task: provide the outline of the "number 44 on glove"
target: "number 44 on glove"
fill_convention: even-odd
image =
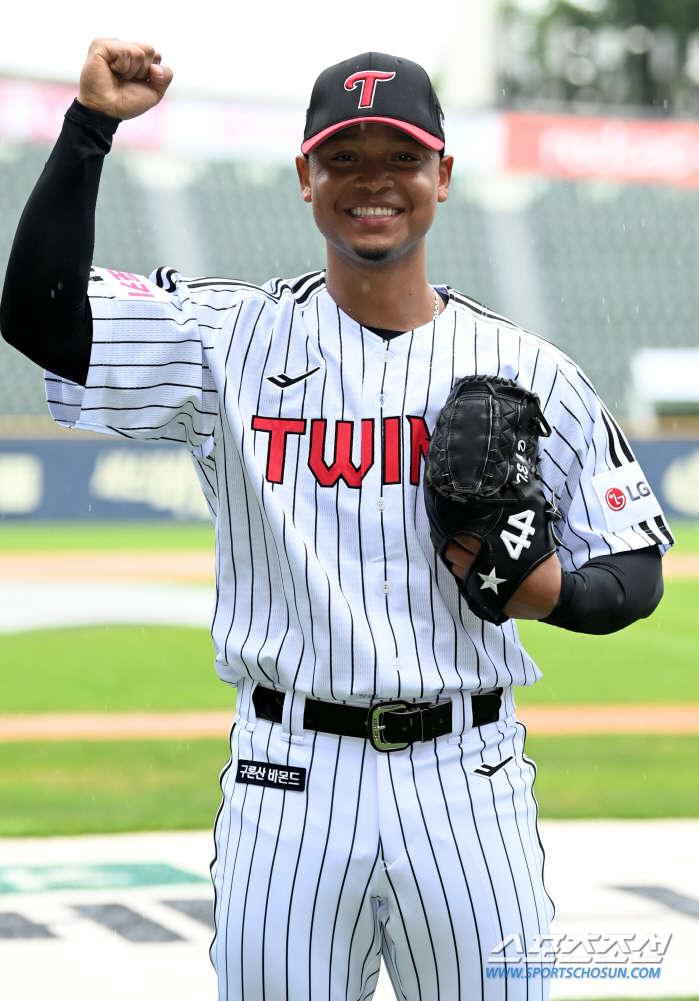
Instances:
[[[457,536],[469,535],[480,541],[480,549],[459,587],[473,613],[481,618],[498,625],[507,620],[503,608],[527,576],[557,549],[551,525],[561,516],[554,503],[546,500],[537,473],[537,445],[540,436],[548,437],[552,432],[542,413],[538,397],[511,380],[492,376],[466,376],[456,383],[439,414],[425,460],[424,495],[433,543],[443,561],[451,571],[451,565],[444,555],[448,543]]]

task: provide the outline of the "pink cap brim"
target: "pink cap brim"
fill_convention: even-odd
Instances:
[[[301,147],[302,154],[306,155],[325,140],[334,134],[352,125],[364,122],[375,122],[390,125],[406,133],[428,148],[437,151],[444,148],[444,142],[418,127],[404,121],[378,116],[363,116],[338,123],[323,130],[304,142]]]

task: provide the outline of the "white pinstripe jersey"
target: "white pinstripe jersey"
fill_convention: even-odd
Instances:
[[[595,556],[672,542],[656,501],[641,489],[638,520],[633,520],[633,482],[625,513],[604,511],[604,492],[616,475],[638,481],[640,473],[626,440],[580,370],[554,346],[449,289],[449,303],[438,319],[387,342],[343,313],[329,296],[321,271],[288,282],[275,279],[263,287],[218,278],[183,280],[172,270],[159,269],[148,283],[94,271],[89,289],[94,322],[94,342],[86,389],[47,373],[50,412],[60,423],[141,439],[185,442],[191,452],[216,525],[217,595],[212,626],[218,674],[232,684],[245,677],[324,699],[361,701],[378,698],[435,698],[453,691],[533,684],[541,674],[520,644],[514,620],[496,628],[472,615],[431,545],[419,481],[429,433],[455,379],[478,372],[513,378],[538,394],[554,435],[540,442],[540,475],[548,495],[554,489],[564,518],[557,526],[563,568],[573,569]]]

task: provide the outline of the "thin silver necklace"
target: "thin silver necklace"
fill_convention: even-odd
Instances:
[[[439,315],[439,302],[440,300],[437,291],[433,289],[435,297],[435,308],[433,318],[433,323],[435,323]]]

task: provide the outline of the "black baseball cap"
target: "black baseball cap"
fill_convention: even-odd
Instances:
[[[302,153],[307,154],[336,132],[363,121],[384,123],[398,128],[432,150],[443,150],[445,143],[442,110],[428,74],[420,65],[407,59],[376,52],[368,52],[343,61],[324,70],[315,81],[307,114]]]

